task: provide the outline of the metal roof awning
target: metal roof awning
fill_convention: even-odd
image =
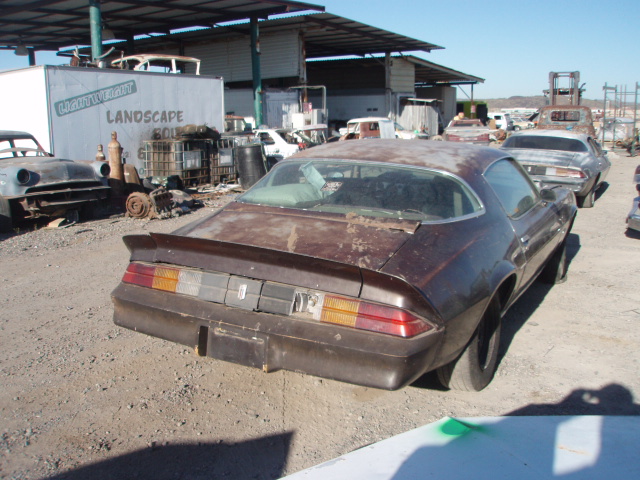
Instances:
[[[443,47],[408,37],[342,17],[328,13],[318,13],[271,19],[259,22],[260,36],[287,30],[300,30],[304,35],[306,59],[346,56],[361,56],[395,52],[418,51],[429,52]],[[151,51],[158,49],[169,48],[179,44],[184,45],[250,36],[250,23],[242,22],[234,24],[136,40],[137,50]]]
[[[413,56],[404,56],[403,58],[415,65],[415,70],[416,84],[419,86],[433,86],[441,84],[452,85],[473,84],[484,83],[484,79],[451,69],[447,67]]]
[[[420,51],[429,52],[435,49],[442,49],[443,47],[395,33],[329,13],[319,13],[272,20],[260,24],[261,33],[266,33],[272,30],[280,30],[286,27],[297,27],[304,31],[305,39],[306,59],[350,55],[364,56],[369,54],[414,51]]]
[[[104,1],[94,0],[100,4],[103,23],[121,39],[128,39],[138,35],[167,34],[172,30],[201,26],[212,26],[219,23],[246,19],[252,16],[265,19],[272,15],[308,11],[325,11],[323,6],[296,1],[262,0],[128,0]],[[91,36],[89,26],[89,16],[90,0],[0,0],[0,49],[12,49],[19,45],[25,45],[36,50],[53,50],[76,45],[91,45]]]
[[[470,84],[484,83],[484,79],[461,72],[426,60],[410,55],[393,55],[391,59],[401,59],[411,63],[415,66],[415,82],[418,87],[465,85]],[[335,59],[315,61],[309,62],[308,67],[311,71],[316,65],[321,65],[324,70],[328,68],[339,69],[350,68],[384,68],[384,58],[380,57],[368,57],[366,58]]]

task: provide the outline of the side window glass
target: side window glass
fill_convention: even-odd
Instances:
[[[514,159],[504,159],[496,162],[490,166],[484,174],[485,178],[496,194],[503,207],[509,216],[516,218],[524,214],[532,208],[539,200],[539,193],[527,175]]]

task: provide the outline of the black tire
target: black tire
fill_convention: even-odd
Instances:
[[[515,126],[514,127],[514,131],[520,131],[521,129],[522,128],[518,125],[517,125]]]
[[[583,208],[593,208],[595,201],[595,196],[596,188],[594,187],[584,196],[576,197],[578,207]]]
[[[542,282],[549,284],[558,284],[563,283],[567,280],[568,264],[566,249],[566,238],[556,250],[543,269],[539,277]]]
[[[9,202],[0,194],[0,233],[6,233],[11,231],[12,227],[12,218],[10,206]]]
[[[501,322],[500,306],[497,299],[493,299],[490,303],[472,338],[463,352],[456,360],[437,369],[437,375],[440,382],[444,387],[457,390],[470,391],[482,391],[492,380],[496,369],[500,342]]]
[[[594,206],[596,193],[600,185],[599,184],[600,179],[598,175],[590,191],[586,195],[579,197],[577,195],[576,200],[577,206],[581,208],[591,208]]]

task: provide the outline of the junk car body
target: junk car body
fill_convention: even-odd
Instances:
[[[220,211],[171,233],[127,236],[123,239],[132,255],[122,281],[112,294],[115,324],[195,348],[196,354],[271,371],[284,369],[366,386],[392,390],[405,386],[433,369],[444,386],[477,391],[489,384],[496,367],[502,315],[539,275],[551,283],[564,280],[566,272],[565,244],[576,211],[574,194],[563,188],[539,191],[520,165],[501,150],[460,144],[376,139],[370,141],[329,143],[303,151],[279,163],[252,188]]]
[[[578,133],[584,133],[592,137],[596,136],[595,128],[593,124],[593,117],[591,109],[587,106],[575,105],[549,105],[540,108],[539,114],[536,118],[536,128],[547,130],[566,130]]]
[[[610,168],[611,164],[605,152],[594,138],[586,134],[556,130],[533,130],[515,132],[505,141],[501,147],[520,162],[532,178],[544,186],[562,185],[572,190],[576,194],[578,206],[588,208],[594,205],[596,192],[604,181]]]
[[[382,117],[365,117],[361,118],[355,118],[348,121],[346,129],[340,129],[340,140],[363,139],[381,138],[386,139],[392,139],[397,137],[394,122],[388,118]]]
[[[640,164],[636,168],[633,181],[635,185],[636,190],[638,194],[633,200],[632,207],[627,217],[627,227],[632,230],[640,232]]]
[[[255,139],[264,145],[265,154],[271,156],[281,156],[282,158],[286,158],[298,152],[301,148],[301,143],[298,138],[294,135],[293,131],[288,129],[258,129],[254,131]]]
[[[530,129],[535,127],[535,124],[527,119],[528,118],[518,117],[512,117],[513,123],[514,125],[513,130],[517,131],[521,130]]]
[[[46,152],[33,136],[27,132],[13,131],[0,131],[0,231],[8,231],[16,220],[63,215],[69,211],[89,212],[96,203],[104,200],[109,196],[108,176],[110,172],[109,166],[106,162],[92,161],[83,162],[57,158]]]
[[[482,123],[482,121],[478,119],[464,119],[460,120],[452,120],[445,129],[443,133],[443,138],[445,141],[467,143],[482,145],[489,145],[490,141],[490,129]]]
[[[183,56],[164,54],[138,54],[136,55],[124,56],[114,60],[111,63],[112,68],[117,68],[126,70],[147,71],[161,70],[173,74],[183,73],[186,71],[196,75],[200,75],[200,59]]]

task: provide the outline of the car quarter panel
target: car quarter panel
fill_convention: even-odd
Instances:
[[[416,286],[440,314],[445,325],[443,343],[436,362],[441,365],[447,363],[463,349],[477,326],[484,311],[502,283],[511,275],[520,276],[526,262],[520,245],[506,217],[492,205],[483,215],[462,221],[435,225],[422,225],[413,238],[381,271],[401,275],[407,282]],[[501,305],[506,310],[509,305]]]

